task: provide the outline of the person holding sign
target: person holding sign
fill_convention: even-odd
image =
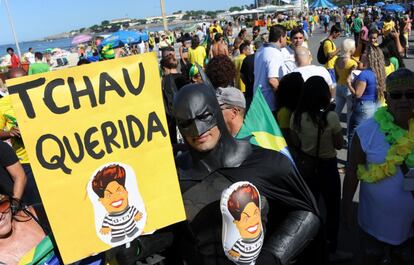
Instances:
[[[320,225],[319,213],[314,198],[303,180],[289,159],[281,153],[251,145],[248,141],[234,139],[227,129],[213,89],[204,84],[192,84],[183,87],[175,96],[173,107],[175,117],[180,131],[190,149],[177,158],[176,163],[178,170],[181,189],[188,222],[183,224],[186,228],[175,234],[175,252],[185,260],[187,264],[228,264],[228,260],[222,247],[221,230],[221,213],[219,203],[222,191],[233,183],[240,181],[247,181],[253,184],[266,199],[269,203],[269,213],[267,222],[262,219],[267,234],[263,247],[255,264],[288,264],[302,252],[311,240],[317,235]],[[319,264],[316,255],[320,255],[323,251],[314,249],[312,259],[315,264]]]
[[[20,199],[29,204],[36,204],[41,202],[40,196],[38,190],[29,161],[28,155],[24,144],[21,135],[18,122],[16,118],[15,112],[12,106],[11,98],[8,94],[0,99],[0,140],[4,141],[9,140],[13,149],[15,152],[27,178],[26,188],[23,195]],[[9,71],[8,76],[9,79],[21,77],[26,75],[26,73],[22,68],[16,68]]]

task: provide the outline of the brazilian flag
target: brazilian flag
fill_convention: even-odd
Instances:
[[[264,148],[274,150],[282,153],[287,156],[291,160],[293,160],[288,150],[286,142],[278,125],[274,118],[272,113],[260,89],[256,89],[254,96],[249,109],[245,117],[243,125],[236,137],[239,139],[250,137],[250,143]]]
[[[20,260],[19,265],[29,265],[27,264],[34,265],[41,265],[46,264],[50,265],[54,264],[55,265],[59,265],[59,263],[58,259],[55,255],[53,248],[54,248],[49,236],[46,236],[39,244],[30,251]]]

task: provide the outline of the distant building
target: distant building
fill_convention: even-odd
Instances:
[[[158,21],[162,21],[162,16],[155,16],[153,17],[146,17],[147,23],[157,23]],[[185,13],[179,13],[181,14],[166,15],[166,18],[172,20],[181,20]]]
[[[114,24],[125,23],[130,23],[131,21],[131,19],[127,18],[121,18],[117,19],[114,19],[110,21],[110,24]]]
[[[273,0],[256,0],[258,5],[258,7],[269,5],[271,5],[273,2]]]

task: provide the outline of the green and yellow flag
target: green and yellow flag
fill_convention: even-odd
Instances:
[[[20,260],[19,265],[32,265],[47,264],[51,264],[50,262],[55,259],[57,260],[57,256],[56,258],[53,248],[54,249],[52,242],[49,236],[46,236],[39,244],[30,251]]]
[[[242,127],[235,138],[242,139],[250,136],[250,143],[264,148],[274,150],[283,153],[293,161],[287,148],[287,144],[277,123],[260,89],[257,89],[255,93],[251,104],[246,116]]]

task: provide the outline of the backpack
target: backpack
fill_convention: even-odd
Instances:
[[[324,39],[320,44],[317,54],[317,59],[320,64],[322,64],[322,65],[327,63],[329,58],[324,52],[324,45],[326,41],[331,41],[332,47],[333,49],[333,44],[331,40],[327,39]]]
[[[324,22],[325,24],[329,24],[330,20],[329,16],[327,15],[325,15],[324,18]]]

